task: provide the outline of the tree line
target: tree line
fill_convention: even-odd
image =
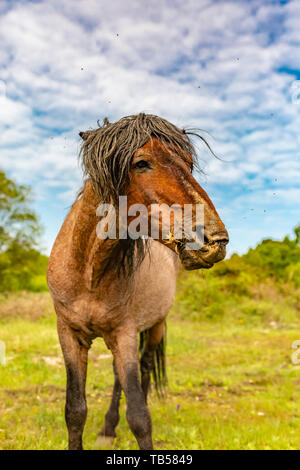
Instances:
[[[18,184],[7,176],[4,171],[0,170],[0,292],[25,290],[34,291],[47,290],[46,278],[47,256],[40,253],[38,243],[42,228],[36,214],[32,208],[32,192],[29,186]],[[265,239],[254,248],[249,250],[245,255],[240,256],[236,254],[212,270],[212,275],[234,275],[235,271],[241,272],[256,273],[259,278],[272,277],[278,280],[288,281],[300,288],[300,225],[294,231],[293,239],[287,236],[281,241],[275,241],[271,239]]]
[[[40,253],[38,249],[38,241],[42,229],[37,216],[32,208],[31,199],[32,194],[30,187],[18,184],[7,176],[4,171],[0,170],[0,292],[25,290],[36,291],[47,290],[45,275],[48,257]]]

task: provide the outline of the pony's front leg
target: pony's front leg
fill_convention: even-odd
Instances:
[[[113,331],[107,339],[115,359],[117,369],[121,385],[125,394],[127,407],[126,416],[129,426],[135,437],[141,450],[149,450],[153,449],[152,436],[152,426],[151,417],[145,401],[145,396],[143,392],[139,378],[139,362],[138,351],[137,330],[133,321],[128,321]]]
[[[87,366],[88,346],[80,343],[73,330],[65,324],[62,320],[58,319],[58,332],[65,362],[67,377],[66,404],[65,409],[65,415],[69,438],[69,450],[82,450],[82,436],[87,414],[87,409],[85,393]]]

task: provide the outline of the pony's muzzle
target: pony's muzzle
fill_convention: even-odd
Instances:
[[[188,250],[185,245],[180,249],[179,254],[180,259],[184,268],[188,270],[203,269],[207,269],[211,267],[216,263],[224,259],[226,255],[226,246],[229,241],[229,237],[226,229],[208,238],[206,234],[204,238],[204,243],[202,247],[198,250]]]

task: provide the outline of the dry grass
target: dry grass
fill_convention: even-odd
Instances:
[[[271,297],[260,300],[241,298],[239,305],[224,302],[223,294],[217,299],[224,309],[224,315],[210,319],[201,317],[203,297],[197,296],[196,288],[201,282],[193,283],[191,290],[188,280],[184,280],[185,294],[181,305],[176,301],[170,314],[168,325],[167,366],[169,383],[165,400],[159,401],[153,392],[149,400],[153,423],[153,436],[156,449],[299,449],[300,403],[299,385],[300,371],[291,359],[293,341],[300,339],[300,319],[298,310],[291,308],[290,303],[294,297],[272,301],[272,289],[265,294]],[[0,367],[0,449],[66,449],[67,435],[64,417],[65,387],[66,375],[56,329],[56,320],[49,294],[26,294],[22,293],[0,297],[0,339],[6,343],[7,364]],[[84,434],[84,447],[92,450],[108,407],[113,383],[112,358],[103,341],[96,338],[89,354],[87,386],[88,416]],[[136,442],[128,427],[125,416],[125,399],[121,399],[121,420],[117,430],[117,438],[112,445],[114,449],[137,449]],[[190,311],[194,303],[183,304],[190,298],[195,304],[192,320]]]
[[[0,321],[3,320],[7,321],[19,318],[27,319],[33,321],[50,316],[54,314],[53,304],[48,292],[39,293],[17,292],[16,293],[0,294]]]

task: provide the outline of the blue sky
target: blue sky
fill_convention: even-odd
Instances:
[[[32,185],[35,196],[34,203],[45,229],[41,244],[45,252],[49,251],[61,224],[81,184],[82,177],[77,158],[80,142],[77,132],[96,126],[96,121],[107,116],[111,121],[143,111],[159,115],[180,126],[196,126],[210,133],[204,134],[223,162],[215,159],[199,145],[199,156],[205,175],[198,178],[215,204],[229,231],[231,241],[229,251],[242,253],[266,237],[281,238],[300,223],[300,106],[297,99],[297,82],[300,78],[300,1],[256,1],[168,0],[128,1],[80,0],[14,1],[0,0],[0,166],[19,182]]]

